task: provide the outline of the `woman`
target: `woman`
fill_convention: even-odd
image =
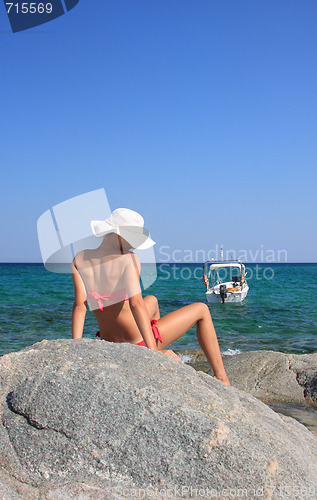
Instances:
[[[162,351],[171,356],[179,359],[173,351],[165,350],[167,346],[185,334],[192,326],[196,325],[197,338],[214,372],[214,377],[226,385],[230,385],[223,364],[217,338],[208,307],[205,303],[194,303],[161,317],[157,300],[154,296],[142,297],[140,285],[140,262],[138,256],[130,251],[133,248],[144,249],[149,248],[155,244],[144,227],[144,222],[141,215],[129,209],[117,209],[104,221],[91,221],[91,227],[94,235],[103,238],[100,246],[94,250],[84,250],[77,254],[72,265],[72,272],[75,295],[72,317],[72,337],[76,339],[82,337],[84,323],[88,300],[94,311],[98,324],[100,338],[112,342],[126,342],[146,346],[151,349]]]

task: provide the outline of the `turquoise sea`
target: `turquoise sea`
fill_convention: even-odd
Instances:
[[[266,349],[298,354],[311,353],[317,350],[317,264],[247,264],[250,291],[245,301],[239,304],[220,304],[210,305],[210,310],[213,318],[222,352],[232,354],[244,351]],[[71,338],[71,312],[73,297],[73,292],[71,275],[50,273],[40,264],[0,264],[0,354],[19,350],[43,339]],[[157,264],[157,280],[143,294],[155,294],[158,298],[162,315],[196,301],[205,301],[205,287],[202,281],[202,264]],[[199,348],[193,327],[182,339],[173,344],[176,349]],[[83,337],[94,338],[97,326],[93,312],[87,312]]]

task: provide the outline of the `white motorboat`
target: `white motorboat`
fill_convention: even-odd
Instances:
[[[245,278],[246,274],[245,267],[239,260],[235,261],[231,260],[223,261],[215,261],[207,261],[204,265],[204,275],[203,279],[206,286],[206,298],[208,303],[233,303],[242,302],[247,295],[249,288]]]

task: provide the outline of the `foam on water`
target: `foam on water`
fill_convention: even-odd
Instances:
[[[222,355],[231,355],[229,356],[239,354],[242,352],[238,349],[230,349],[230,348],[222,352]]]
[[[193,357],[192,355],[182,354],[179,352],[177,353],[178,355],[184,363],[189,364]]]

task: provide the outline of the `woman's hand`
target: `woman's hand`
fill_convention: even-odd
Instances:
[[[151,326],[147,310],[141,293],[129,298],[129,304],[134,318],[141,334],[147,347],[153,350],[158,350]]]

